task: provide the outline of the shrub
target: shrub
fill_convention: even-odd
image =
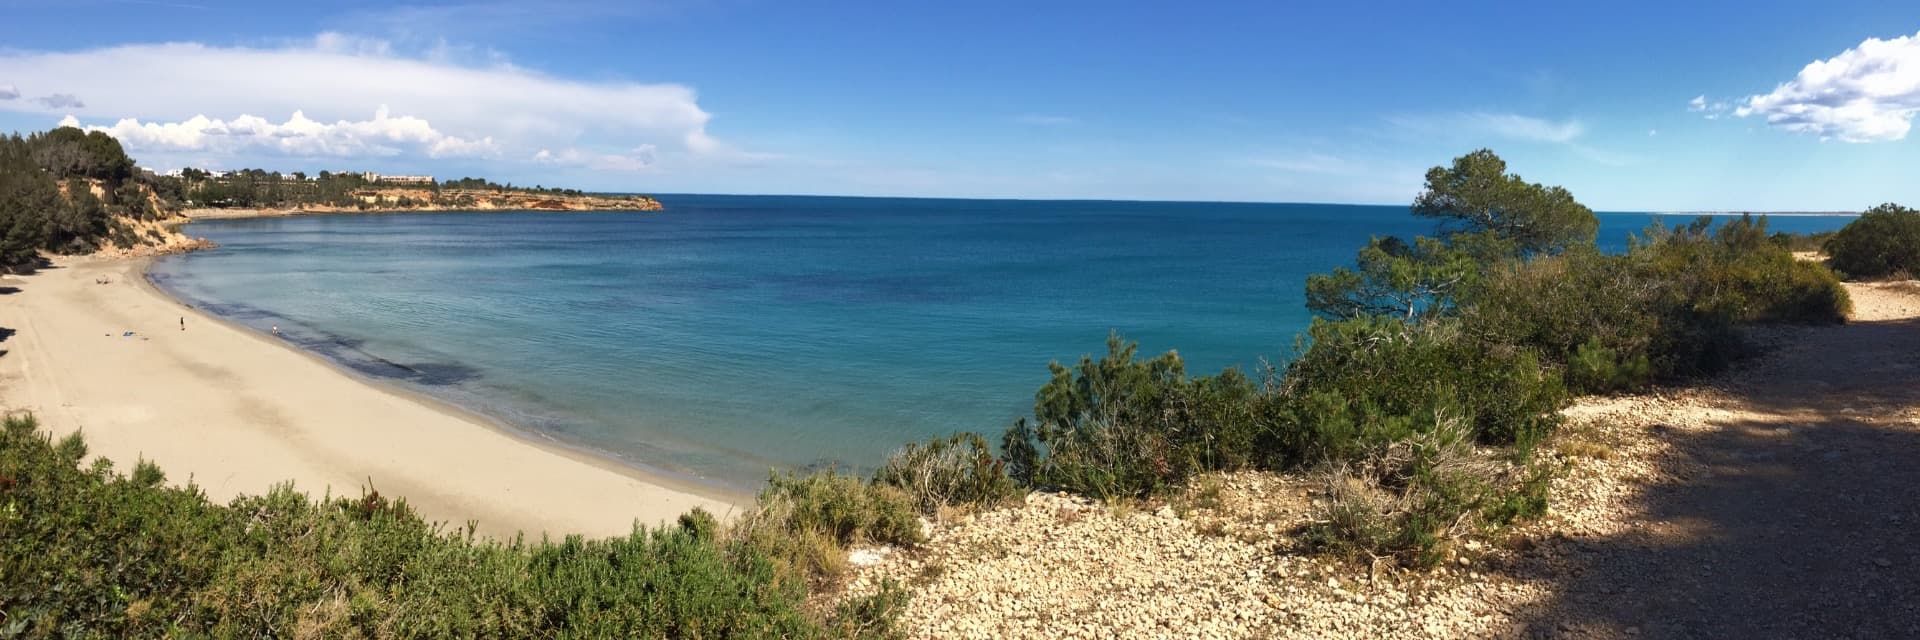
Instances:
[[[1235,368],[1214,376],[1189,378],[1178,355],[1172,351],[1150,360],[1136,360],[1137,344],[1123,342],[1117,335],[1108,337],[1108,354],[1097,361],[1086,355],[1075,368],[1051,363],[1053,378],[1036,393],[1034,421],[1019,420],[1003,435],[1002,450],[1010,476],[1026,485],[1064,489],[1103,498],[1144,496],[1166,489],[1177,482],[1204,471],[1237,469],[1254,463],[1261,424],[1255,420],[1254,405],[1260,390]]]
[[[935,515],[946,506],[993,507],[1019,494],[1019,490],[1006,473],[985,439],[977,433],[965,432],[931,440],[924,444],[910,444],[891,455],[874,476],[875,483],[899,488],[913,498],[921,514]]]
[[[1585,250],[1498,266],[1473,293],[1462,313],[1461,326],[1480,343],[1533,350],[1549,365],[1561,368],[1572,393],[1600,393],[1641,386],[1659,379],[1716,371],[1740,352],[1730,316],[1718,310],[1698,308],[1687,294],[1693,287],[1667,277],[1656,277],[1636,259]]]
[[[1834,268],[1854,278],[1881,278],[1900,272],[1920,273],[1920,212],[1889,202],[1869,210],[1834,234],[1826,243],[1825,250]]]
[[[1547,475],[1478,455],[1473,449],[1471,435],[1462,421],[1441,417],[1431,426],[1405,439],[1390,443],[1354,460],[1329,464],[1323,473],[1327,498],[1316,521],[1304,532],[1307,543],[1317,549],[1351,557],[1389,558],[1411,566],[1430,566],[1441,562],[1453,541],[1485,529],[1544,512]]]
[[[1826,243],[1836,234],[1833,230],[1811,233],[1776,232],[1768,238],[1772,243],[1793,252],[1824,252]]]
[[[1629,255],[1646,269],[1641,277],[1680,286],[1680,296],[1704,312],[1724,314],[1732,320],[1746,322],[1788,322],[1812,324],[1844,322],[1851,305],[1835,274],[1819,264],[1796,260],[1789,251],[1767,240],[1765,217],[1744,216],[1711,230],[1711,219],[1703,217],[1690,224],[1669,230],[1657,225],[1649,229],[1644,240],[1636,243]]]
[[[1567,363],[1566,376],[1567,384],[1570,389],[1592,392],[1606,392],[1631,388],[1643,385],[1652,380],[1652,366],[1647,353],[1624,354],[1605,346],[1597,339],[1591,339],[1578,347]]]
[[[831,469],[807,475],[774,475],[760,493],[757,508],[742,517],[729,531],[729,539],[770,559],[780,575],[796,576],[810,584],[830,583],[847,568],[846,550],[851,545],[864,542],[913,546],[924,541],[913,499],[896,487],[869,482]]]
[[[784,515],[785,529],[821,532],[842,546],[860,542],[912,545],[923,541],[913,499],[897,487],[863,481],[859,478],[829,470],[802,476],[790,473],[772,475],[758,497],[759,508],[764,512],[778,512]]]
[[[77,435],[55,442],[29,417],[10,417],[0,431],[0,636],[231,637],[462,637],[819,638],[843,632],[869,638],[887,632],[899,603],[898,594],[863,600],[830,614],[808,609],[805,576],[783,572],[784,560],[745,538],[714,535],[712,516],[693,512],[677,527],[636,530],[621,538],[497,542],[427,524],[402,502],[369,492],[361,497],[314,501],[286,486],[223,506],[209,503],[195,487],[166,487],[157,466],[138,463],[131,478],[116,474],[104,459],[80,469],[87,448]],[[895,511],[911,515],[904,496]]]
[[[1743,350],[1732,327],[1738,322],[1792,322],[1817,324],[1843,321],[1851,306],[1844,289],[1831,272],[1819,264],[1795,260],[1789,252],[1766,238],[1764,219],[1733,220],[1710,232],[1710,220],[1703,219],[1676,229],[1655,226],[1625,255],[1604,255],[1589,249],[1496,266],[1467,296],[1461,312],[1463,327],[1483,344],[1531,348],[1551,365],[1563,368],[1569,389],[1577,393],[1607,392],[1642,386],[1652,381],[1712,373],[1734,360]]]
[[[1485,442],[1529,445],[1548,432],[1557,421],[1557,410],[1567,397],[1558,376],[1548,374],[1530,350],[1498,345],[1488,348],[1462,333],[1459,321],[1450,319],[1411,323],[1389,318],[1369,317],[1345,321],[1317,320],[1309,330],[1312,343],[1288,366],[1276,421],[1289,426],[1273,433],[1275,448],[1295,461],[1348,460],[1385,445],[1421,434],[1448,418],[1461,420],[1467,433]]]

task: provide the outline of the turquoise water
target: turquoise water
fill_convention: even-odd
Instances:
[[[1301,291],[1305,275],[1347,263],[1370,234],[1418,234],[1433,227],[1400,207],[1276,204],[1065,202],[689,195],[666,197],[663,213],[461,213],[350,215],[195,222],[188,231],[220,242],[219,249],[164,259],[150,271],[155,281],[187,302],[262,331],[277,325],[286,339],[356,371],[460,404],[529,431],[641,465],[741,488],[755,487],[771,467],[873,464],[902,443],[955,430],[997,431],[1028,410],[1049,362],[1100,350],[1110,330],[1141,342],[1144,352],[1177,348],[1196,373],[1283,357],[1308,321]],[[1616,249],[1654,217],[1643,214],[1603,214],[1602,244]],[[1776,218],[1775,229],[1837,229],[1847,218]]]

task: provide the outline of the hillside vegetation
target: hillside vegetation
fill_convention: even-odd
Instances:
[[[152,223],[172,215],[172,208],[156,194],[152,182],[138,175],[133,162],[115,139],[101,132],[88,133],[65,126],[42,134],[0,136],[0,268],[14,268],[34,264],[42,251],[60,254],[85,254],[110,246],[122,249],[177,240],[179,236]]]
[[[285,174],[258,169],[243,169],[218,175],[188,168],[178,177],[156,177],[164,195],[192,207],[223,209],[270,209],[317,212],[408,210],[426,211],[445,210],[661,210],[661,204],[649,195],[589,194],[576,189],[514,186],[471,177],[426,183],[370,180],[362,173],[322,171],[311,177],[302,172]]]

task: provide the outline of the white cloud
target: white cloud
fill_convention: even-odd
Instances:
[[[0,100],[13,100],[19,98],[20,94],[17,88],[12,85],[0,85]]]
[[[1657,129],[1650,129],[1648,133],[1648,137],[1657,137],[1659,133]]]
[[[1704,114],[1705,118],[1709,120],[1717,120],[1727,114],[1732,107],[1726,102],[1722,101],[1710,102],[1705,95],[1700,95],[1688,102],[1687,112]]]
[[[418,153],[429,156],[498,154],[508,158],[527,158],[540,149],[578,148],[583,153],[610,153],[652,144],[663,157],[722,159],[745,155],[707,133],[710,115],[698,105],[695,92],[684,85],[563,79],[497,62],[475,66],[456,64],[431,53],[407,56],[383,40],[325,33],[309,40],[268,48],[222,47],[193,43],[141,44],[68,52],[0,51],[0,77],[74,98],[66,107],[39,101],[0,102],[0,109],[52,115],[75,113],[91,122],[122,120],[106,129],[127,131],[140,139],[130,149],[191,149],[258,151],[271,148],[287,153],[327,155]],[[245,130],[252,144],[210,142],[209,138]],[[243,114],[296,114],[282,124]],[[397,116],[359,119],[385,105]],[[277,135],[282,142],[262,142]]]
[[[392,117],[383,106],[368,120],[342,120],[331,123],[316,122],[297,110],[284,123],[275,123],[257,116],[242,115],[228,122],[199,115],[183,121],[166,123],[122,119],[110,126],[85,126],[89,130],[105,131],[131,148],[166,152],[179,151],[233,153],[252,151],[294,156],[325,157],[391,156],[412,153],[432,158],[493,156],[498,150],[492,138],[469,139],[448,135],[435,129],[427,120],[409,116]],[[61,124],[79,127],[79,121],[70,115]]]
[[[1585,133],[1585,126],[1577,120],[1557,121],[1509,113],[1480,112],[1476,111],[1437,116],[1427,116],[1391,118],[1390,122],[1404,128],[1428,134],[1480,137],[1492,137],[1533,142],[1564,144],[1576,140]]]
[[[651,145],[642,145],[622,154],[584,152],[578,149],[565,149],[558,153],[543,148],[532,156],[534,162],[542,164],[587,168],[601,171],[630,172],[645,170],[653,166],[657,149]]]
[[[1739,117],[1759,116],[1775,128],[1850,142],[1902,140],[1909,132],[1914,114],[1920,111],[1920,34],[1885,40],[1870,38],[1832,58],[1810,62],[1793,78],[1766,94],[1751,96],[1733,113]]]

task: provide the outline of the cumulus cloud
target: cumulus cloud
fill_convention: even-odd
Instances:
[[[243,115],[228,121],[198,115],[180,122],[143,122],[132,118],[122,119],[110,126],[87,126],[83,128],[106,132],[134,149],[229,153],[251,151],[315,157],[393,156],[412,152],[432,158],[455,157],[482,157],[494,155],[497,149],[493,138],[467,139],[442,133],[424,119],[408,116],[392,117],[384,105],[368,120],[340,120],[328,124],[311,119],[298,110],[280,124],[257,116]],[[82,126],[70,115],[61,124],[68,126]]]
[[[0,85],[0,100],[13,100],[19,98],[20,94],[16,87],[12,85]]]
[[[1758,116],[1777,129],[1851,142],[1902,140],[1909,132],[1914,114],[1920,111],[1920,34],[1885,40],[1872,37],[1832,58],[1810,62],[1793,78],[1766,94],[1748,97],[1733,113],[1740,117]]]
[[[95,117],[125,119],[103,129],[130,134],[132,149],[262,150],[329,156],[418,152],[430,155],[489,155],[524,159],[543,149],[580,149],[580,153],[628,155],[625,151],[649,144],[663,156],[718,158],[745,155],[707,133],[710,115],[699,106],[695,92],[685,85],[565,79],[501,63],[466,66],[428,55],[408,56],[382,40],[328,33],[277,48],[223,47],[192,43],[141,44],[68,52],[0,51],[0,76],[22,84],[86,97],[87,112]],[[35,100],[0,103],[0,110],[60,115],[80,107],[76,98],[70,106]],[[295,114],[283,123],[242,114]],[[212,138],[239,134],[246,142],[216,142]],[[363,119],[381,105],[391,108],[371,120]]]

